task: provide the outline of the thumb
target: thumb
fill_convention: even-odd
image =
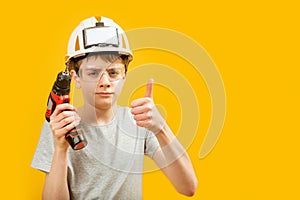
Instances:
[[[149,97],[152,98],[152,89],[154,81],[152,78],[150,79],[149,79],[147,84],[146,89],[145,97]]]

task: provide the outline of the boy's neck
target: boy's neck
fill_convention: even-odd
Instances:
[[[93,107],[87,106],[89,105],[85,105],[82,107],[78,108],[78,113],[82,121],[88,124],[93,125],[104,125],[109,123],[113,118],[116,112],[116,110],[117,106],[113,106],[107,109],[101,109]]]

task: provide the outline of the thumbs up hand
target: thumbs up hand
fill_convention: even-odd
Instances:
[[[150,79],[147,84],[146,89],[145,97],[137,99],[131,102],[131,112],[134,116],[134,120],[135,120],[138,126],[146,128],[156,134],[160,132],[165,124],[165,121],[157,110],[152,98],[152,95],[153,79]]]

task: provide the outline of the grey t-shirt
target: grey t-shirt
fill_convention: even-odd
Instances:
[[[98,126],[89,125],[82,122],[80,124],[84,131],[88,144],[85,148],[75,151],[69,148],[68,155],[68,173],[67,177],[70,194],[70,198],[78,200],[103,199],[107,200],[114,199],[128,199],[133,200],[138,199],[142,199],[142,178],[144,155],[147,155],[152,158],[159,145],[157,140],[153,133],[136,125],[128,107],[118,107],[117,111],[112,121],[106,125]],[[39,142],[30,167],[46,172],[50,171],[54,149],[54,141],[49,125],[46,121],[43,126]]]

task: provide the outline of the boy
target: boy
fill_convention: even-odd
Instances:
[[[124,84],[128,65],[133,58],[126,36],[122,28],[110,19],[103,17],[92,17],[83,21],[73,32],[69,41],[66,63],[77,88],[81,88],[84,99],[84,105],[77,109],[67,103],[58,105],[50,118],[50,123],[45,122],[41,134],[40,140],[32,162],[32,166],[46,173],[43,191],[43,199],[129,199],[142,199],[142,183],[143,161],[145,154],[153,159],[172,183],[178,192],[191,197],[197,188],[197,180],[190,159],[168,126],[155,107],[152,97],[152,90],[153,80],[150,79],[147,85],[145,97],[135,100],[130,104],[131,108],[117,106],[116,102]],[[83,128],[88,144],[85,148],[77,151],[72,150],[65,138],[65,134],[79,124]]]

